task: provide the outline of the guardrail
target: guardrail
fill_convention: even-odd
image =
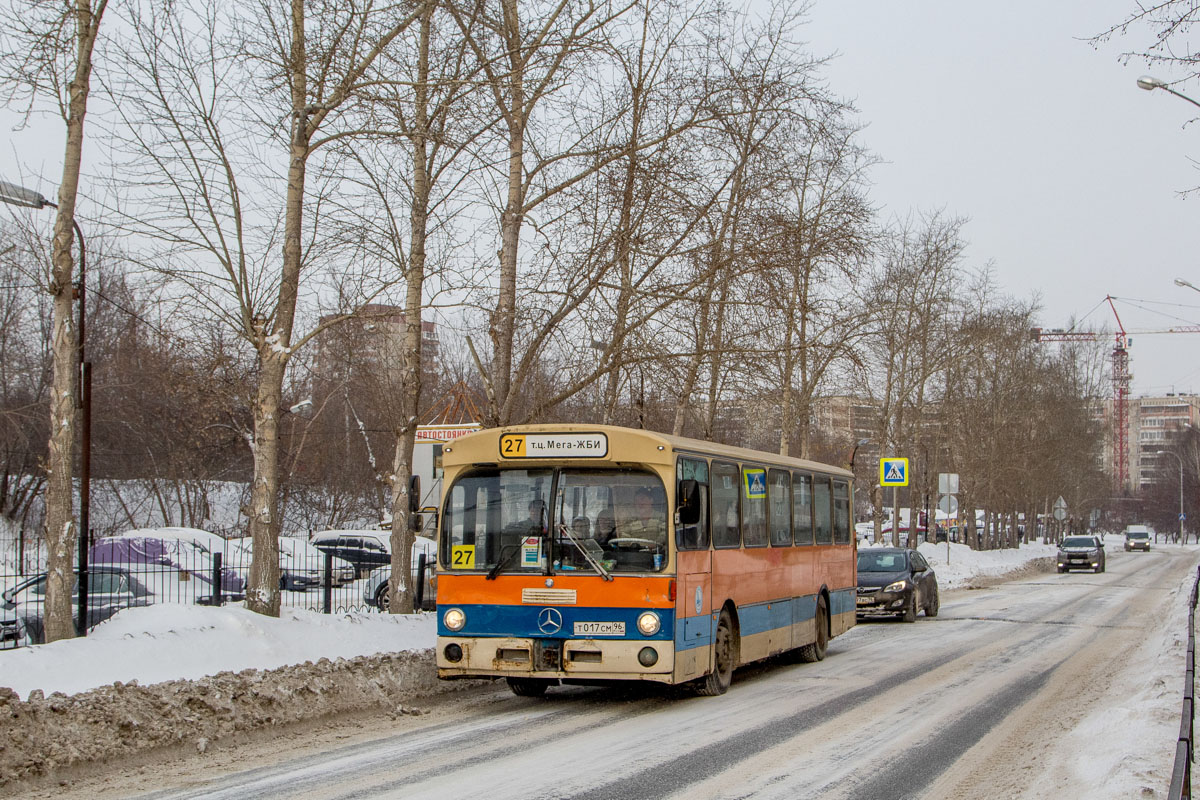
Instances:
[[[1180,728],[1177,743],[1168,800],[1191,800],[1191,774],[1194,755],[1194,741],[1195,633],[1195,615],[1200,593],[1200,569],[1189,598],[1188,632],[1185,667],[1184,688]]]

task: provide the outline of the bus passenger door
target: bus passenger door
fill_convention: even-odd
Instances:
[[[681,589],[677,596],[676,616],[681,628],[676,637],[676,667],[678,680],[685,680],[705,674],[708,670],[711,660],[712,628],[711,551],[679,553],[682,568],[685,564],[689,571],[682,576]]]
[[[712,627],[712,593],[711,570],[712,565],[707,508],[708,504],[708,487],[702,483],[698,488],[701,496],[701,518],[696,525],[677,525],[677,574],[679,578],[679,589],[676,600],[677,629],[676,633],[675,680],[682,681],[701,676],[709,670],[711,659]]]

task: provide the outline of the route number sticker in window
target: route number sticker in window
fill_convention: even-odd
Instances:
[[[452,567],[462,569],[471,569],[475,567],[475,545],[457,545],[452,547]]]

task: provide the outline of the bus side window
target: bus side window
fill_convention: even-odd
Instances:
[[[739,498],[741,494],[740,483],[740,470],[735,464],[714,462],[712,466],[712,483],[710,493],[710,520],[713,544],[717,548],[738,548],[741,544]]]
[[[832,510],[830,484],[830,478],[826,476],[816,476],[814,480],[813,491],[814,526],[815,530],[816,544],[821,545],[832,544]]]
[[[783,547],[792,546],[791,511],[791,486],[790,475],[787,471],[779,469],[770,469],[769,474],[769,518],[770,540],[772,546]]]
[[[843,480],[834,480],[833,485],[834,525],[834,544],[849,544],[851,540],[850,527],[850,495],[848,482]]]
[[[796,545],[813,545],[812,495],[812,476],[795,472],[793,476],[793,517],[794,539]]]
[[[705,460],[680,457],[677,462],[676,486],[682,480],[694,480],[699,484],[700,518],[696,525],[676,525],[676,547],[681,550],[706,550],[709,546],[708,512],[709,488],[708,464]]]
[[[768,542],[767,521],[767,473],[765,468],[754,465],[743,465],[742,486],[744,493],[742,507],[742,526],[743,542],[745,547],[766,547]]]

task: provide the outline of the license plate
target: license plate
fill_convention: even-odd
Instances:
[[[620,621],[612,622],[594,622],[574,621],[573,631],[575,636],[625,636],[625,623]]]
[[[862,606],[869,605],[873,604],[873,598],[869,597],[857,597],[857,605]]]

